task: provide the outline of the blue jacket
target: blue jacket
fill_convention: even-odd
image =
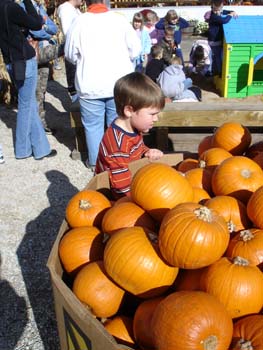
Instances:
[[[174,41],[178,44],[180,44],[182,39],[182,34],[181,30],[185,28],[189,27],[189,25],[188,21],[187,21],[181,17],[179,17],[178,21],[175,27],[174,36]],[[165,18],[161,18],[155,25],[156,29],[163,30],[165,29]],[[173,27],[172,25],[171,27]]]
[[[52,37],[54,35],[57,33],[58,29],[56,25],[48,16],[44,8],[41,4],[38,4],[34,1],[32,1],[35,8],[38,14],[42,16],[42,18],[46,18],[44,20],[44,24],[41,30],[36,31],[32,30],[29,31],[30,36],[34,39],[41,41],[43,40],[47,40],[49,41]],[[25,10],[25,7],[22,1],[18,4]]]
[[[220,15],[218,15],[213,12],[211,12],[210,18],[208,22],[209,26],[208,33],[208,41],[216,42],[224,40],[223,39],[223,35],[224,37],[223,30],[223,24],[228,23],[231,19],[233,17],[228,14],[232,11],[225,10],[224,9]]]

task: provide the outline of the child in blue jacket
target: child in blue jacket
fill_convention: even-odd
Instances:
[[[223,10],[223,0],[214,0],[212,1],[210,17],[208,19],[209,28],[208,29],[208,42],[211,48],[212,52],[212,75],[221,75],[222,69],[223,42],[223,24],[228,23],[233,17],[237,19],[237,13],[234,11]]]
[[[189,23],[183,18],[178,16],[177,12],[174,10],[169,10],[164,18],[160,19],[161,20],[157,23],[156,23],[155,27],[160,30],[160,29],[164,30],[165,28],[169,27],[174,29],[174,40],[177,46],[176,52],[176,56],[181,58],[182,64],[184,65],[183,55],[182,50],[180,46],[182,39],[182,29],[189,27]]]

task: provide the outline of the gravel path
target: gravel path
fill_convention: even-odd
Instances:
[[[51,126],[59,131],[53,136],[48,136],[51,146],[58,151],[58,155],[53,158],[36,161],[32,158],[17,161],[14,156],[13,140],[15,131],[16,111],[0,105],[0,137],[6,162],[0,165],[0,273],[1,280],[0,293],[0,350],[59,350],[59,341],[57,332],[50,278],[46,265],[49,254],[59,228],[64,217],[65,207],[69,199],[79,190],[83,188],[92,176],[91,172],[87,169],[81,161],[72,160],[70,156],[71,151],[74,147],[74,135],[70,127],[68,109],[70,102],[65,87],[64,72],[55,71],[55,80],[49,82],[49,90],[47,96],[47,114]]]

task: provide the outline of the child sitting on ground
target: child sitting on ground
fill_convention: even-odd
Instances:
[[[189,88],[192,88],[192,81],[190,78],[186,78],[180,58],[174,55],[171,60],[169,66],[165,68],[163,72],[158,76],[157,82],[161,88],[165,96],[170,98],[174,101],[182,100],[194,102],[198,101],[196,94]]]
[[[203,76],[211,76],[212,66],[212,52],[207,40],[198,40],[193,43],[190,54],[189,61],[189,72],[191,73],[200,74]]]
[[[163,53],[163,49],[160,44],[156,44],[152,46],[151,51],[151,55],[152,59],[147,63],[145,74],[148,76],[156,83],[158,77],[163,70],[164,68]]]
[[[144,144],[143,137],[143,133],[150,130],[158,119],[158,115],[165,105],[165,98],[159,86],[153,82],[150,78],[143,74],[138,72],[133,72],[117,80],[114,89],[114,97],[118,116],[112,123],[105,133],[100,144],[95,173],[97,174],[104,171],[108,171],[111,189],[114,197],[116,199],[122,196],[130,196],[130,187],[132,178],[129,169],[129,162],[145,157],[151,160],[157,160],[162,157],[163,153],[157,149],[150,149]]]

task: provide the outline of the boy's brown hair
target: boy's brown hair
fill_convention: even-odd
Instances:
[[[181,58],[175,55],[172,55],[171,59],[169,61],[170,64],[173,65],[182,65],[182,61]]]
[[[164,108],[165,102],[165,98],[163,93],[159,86],[154,82],[149,77],[144,74],[137,72],[133,72],[126,75],[117,80],[114,87],[114,97],[118,116],[124,116],[124,106],[131,106],[135,112],[143,108],[154,107],[159,108],[160,110]]]
[[[162,46],[160,44],[156,44],[152,46],[151,49],[151,53],[150,53],[152,57],[152,58],[156,58],[162,54],[163,50]]]

